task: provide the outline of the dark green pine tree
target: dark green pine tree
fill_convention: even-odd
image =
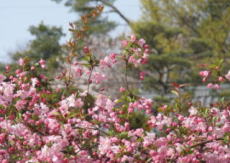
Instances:
[[[215,63],[222,59],[224,60],[225,65],[229,65],[230,48],[230,34],[230,2],[227,0],[174,0],[141,0],[143,15],[140,20],[132,24],[132,28],[137,35],[144,38],[150,46],[154,49],[155,53],[151,55],[149,64],[143,69],[149,73],[146,78],[145,85],[147,88],[164,94],[169,92],[171,84],[172,82],[181,83],[190,82],[194,84],[201,81],[197,73],[197,65],[204,63]],[[225,67],[226,70],[229,69]]]
[[[155,52],[150,58],[149,64],[145,67],[143,69],[148,72],[145,82],[145,87],[149,90],[153,90],[164,95],[168,93],[171,87],[171,83],[175,82],[180,84],[188,82],[195,84],[201,80],[198,75],[197,65],[204,63],[215,63],[222,58],[226,64],[229,62],[229,42],[230,11],[229,6],[230,4],[228,0],[160,0],[141,0],[142,8],[142,16],[140,20],[136,22],[131,22],[114,5],[115,0],[52,0],[58,2],[64,1],[67,6],[71,7],[72,11],[76,12],[81,16],[90,11],[97,5],[101,4],[117,14],[124,20],[139,37],[143,37],[154,50]],[[115,23],[109,21],[107,15],[103,14],[90,24],[91,28],[89,34],[97,35],[102,34],[104,35],[115,27]],[[228,66],[224,67],[227,71]]]
[[[81,16],[85,15],[89,13],[94,10],[97,5],[103,5],[109,7],[109,9],[112,9],[112,11],[107,11],[110,12],[121,12],[112,4],[116,1],[114,0],[51,0],[54,1],[59,2],[64,1],[66,6],[71,8],[71,11],[75,12]],[[92,34],[97,36],[103,34],[101,35],[105,35],[116,27],[116,23],[114,21],[110,21],[108,18],[108,15],[104,13],[103,13],[95,19],[91,21],[90,21],[89,25],[90,29],[86,32],[91,36]],[[80,22],[81,24],[81,19],[75,21],[76,25],[78,25]]]
[[[27,46],[24,50],[16,51],[17,52],[11,54],[12,59],[15,63],[19,58],[25,58],[23,57],[29,58],[33,63],[37,62],[41,59],[43,59],[47,61],[48,69],[49,67],[49,72],[51,72],[56,69],[59,65],[57,59],[60,58],[63,53],[62,47],[60,43],[61,36],[65,36],[64,35],[61,28],[53,26],[48,26],[42,23],[41,23],[37,26],[30,26],[29,31],[34,38],[34,39],[29,42]]]

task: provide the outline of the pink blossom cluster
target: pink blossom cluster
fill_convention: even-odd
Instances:
[[[209,76],[210,75],[210,71],[209,71],[203,70],[205,71],[200,71],[199,74],[202,78],[202,81],[205,82]]]
[[[146,64],[148,60],[150,51],[149,45],[147,44],[146,43],[144,39],[137,39],[135,35],[131,35],[129,39],[127,40],[123,40],[122,42],[122,46],[124,49],[124,58],[127,59],[128,63],[130,63],[132,64],[136,67],[142,64]]]
[[[189,110],[185,113],[177,112],[161,112],[154,114],[155,109],[154,102],[150,99],[139,97],[127,92],[125,87],[120,90],[122,95],[117,100],[104,95],[92,95],[87,91],[79,89],[69,89],[68,84],[63,88],[54,88],[44,75],[39,74],[41,68],[46,69],[45,62],[41,61],[38,65],[30,65],[21,58],[19,67],[13,75],[7,72],[0,76],[0,162],[5,163],[15,162],[18,163],[35,163],[39,162],[60,163],[76,163],[80,162],[85,163],[141,162],[152,162],[157,163],[172,162],[185,163],[189,162],[193,163],[206,162],[215,163],[217,162],[226,163],[230,162],[230,106],[224,105],[221,107],[209,107],[191,106]],[[138,64],[144,62],[147,52],[144,39],[137,40],[133,35],[129,40],[123,43],[128,53],[129,61],[132,56],[135,60],[130,63]],[[85,75],[98,85],[104,77],[92,71],[88,74],[89,68],[84,66],[84,64],[75,64],[74,68],[76,76],[80,77]],[[99,67],[111,66],[117,62],[117,55],[112,54],[101,60]],[[129,45],[134,43],[140,46],[136,49]],[[59,80],[68,80],[61,74]],[[138,48],[143,48],[141,54]],[[89,64],[94,63],[90,60]],[[30,69],[24,68],[30,66]]]
[[[131,35],[128,40],[124,40],[122,41],[122,45],[121,47],[123,51],[119,54],[115,53],[111,53],[98,61],[93,60],[96,58],[92,57],[91,51],[86,45],[83,49],[84,54],[85,53],[87,57],[82,60],[76,61],[71,65],[72,67],[73,75],[78,79],[87,76],[88,83],[100,84],[101,83],[107,79],[106,74],[102,71],[107,68],[112,68],[116,63],[120,63],[124,62],[128,64],[132,65],[136,67],[140,67],[142,65],[147,63],[149,57],[150,51],[149,45],[147,44],[146,43],[144,39],[137,39],[135,35]],[[145,72],[140,72],[139,75],[139,79],[144,80],[144,78],[146,74]],[[96,62],[90,67],[84,66],[94,61]],[[39,63],[46,63],[42,59]],[[44,68],[44,65],[42,64],[42,68]]]
[[[207,87],[208,88],[212,89],[217,90],[221,88],[220,84],[226,82],[230,81],[230,71],[227,72],[227,74],[222,74],[222,73],[219,67],[216,67],[213,69],[200,71],[199,74],[201,76],[202,80],[202,82],[208,82]],[[211,82],[207,81],[210,79]],[[218,74],[216,75],[211,75],[213,74]]]
[[[110,55],[106,56],[102,59],[100,61],[100,65],[102,68],[105,67],[112,67],[114,63],[115,64],[117,61],[117,57],[116,59],[117,55],[116,53],[111,53]]]

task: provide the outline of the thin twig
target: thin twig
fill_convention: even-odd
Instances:
[[[202,146],[206,144],[211,142],[221,140],[225,140],[222,138],[216,138],[218,139],[209,140],[201,142],[198,143],[191,146],[190,147],[190,148],[194,148],[198,146]]]
[[[93,65],[91,68],[90,74],[88,79],[87,92],[88,94],[89,92],[90,86],[91,82],[90,84],[91,80],[90,82],[92,74],[94,69]]]
[[[111,3],[106,0],[100,0],[104,5],[108,6],[113,9],[115,13],[117,13],[130,27],[131,25],[131,23],[129,19],[123,14],[122,14],[120,10]]]
[[[128,60],[125,60],[125,82],[127,91],[130,92],[129,88],[128,77]]]

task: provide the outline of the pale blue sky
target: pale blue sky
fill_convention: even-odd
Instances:
[[[0,62],[8,62],[9,60],[8,53],[24,47],[25,47],[28,42],[32,38],[28,31],[29,26],[39,24],[42,20],[45,24],[52,25],[62,26],[65,33],[67,33],[68,23],[76,19],[77,15],[68,11],[71,10],[62,4],[57,4],[49,0],[0,0]],[[132,20],[137,20],[140,15],[140,8],[138,0],[118,0],[115,4],[126,16]],[[121,26],[112,34],[114,35],[119,34],[117,33],[128,31],[128,28],[125,26]],[[124,22],[116,15],[114,14],[110,16],[110,20],[115,20],[124,25]],[[63,42],[67,40],[66,37],[63,41]]]

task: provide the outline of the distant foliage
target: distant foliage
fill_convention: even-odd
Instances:
[[[68,65],[60,71],[57,76],[51,79],[46,76],[47,62],[41,59],[36,62],[30,62],[28,58],[19,58],[16,71],[12,71],[10,66],[6,66],[4,74],[0,74],[0,162],[5,163],[15,162],[20,163],[76,163],[80,162],[87,163],[93,162],[97,163],[118,162],[128,163],[139,162],[154,162],[159,163],[166,162],[191,163],[208,162],[221,162],[226,163],[230,162],[230,104],[226,101],[222,100],[210,107],[206,107],[188,101],[181,89],[184,85],[174,84],[174,90],[172,90],[176,97],[170,104],[163,104],[155,102],[150,99],[139,97],[129,85],[129,80],[127,76],[127,70],[140,67],[146,64],[151,56],[150,46],[144,40],[133,35],[122,41],[120,54],[111,53],[100,59],[96,58],[92,50],[86,44],[81,50],[84,55],[78,55],[75,50],[78,46],[78,41],[84,38],[85,27],[90,19],[92,19],[101,13],[103,7],[99,6],[83,18],[83,22],[80,27],[70,23],[70,29],[74,37],[66,44],[69,54],[64,62]],[[118,90],[120,95],[117,99],[105,95],[100,91],[94,93],[91,89],[92,85],[100,85],[108,77],[99,70],[111,68],[117,64],[123,64],[125,68],[125,85]],[[204,82],[215,81],[206,85],[212,89],[220,88],[219,82],[230,82],[230,72],[224,74],[219,65],[207,65],[199,74]],[[82,78],[87,79],[83,90],[74,81]],[[139,76],[142,82],[145,76],[143,71]]]

